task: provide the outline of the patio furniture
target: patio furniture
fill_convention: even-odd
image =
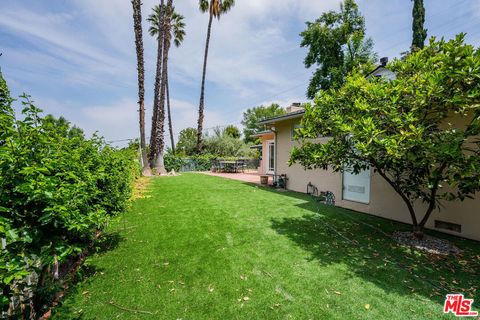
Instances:
[[[219,167],[221,172],[232,173],[236,173],[237,171],[236,161],[232,161],[220,160],[219,163]]]

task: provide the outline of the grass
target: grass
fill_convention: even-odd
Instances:
[[[479,243],[452,237],[446,237],[464,250],[463,256],[440,258],[397,246],[392,240],[359,221],[378,227],[388,233],[410,228],[406,225],[339,208],[314,204],[307,195],[265,189],[236,181],[198,174],[184,174],[180,176],[152,179],[148,194],[135,200],[131,209],[111,225],[97,253],[87,260],[78,283],[69,291],[62,305],[53,312],[56,319],[342,319],[446,319],[442,312],[444,295],[448,292],[461,292],[480,301],[479,293],[475,291],[479,283],[480,250]],[[351,244],[328,227],[333,227],[343,236],[356,241]]]

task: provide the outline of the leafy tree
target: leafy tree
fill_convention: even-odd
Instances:
[[[412,13],[413,17],[412,29],[413,33],[412,46],[412,50],[421,49],[424,47],[424,43],[427,36],[427,31],[424,27],[425,17],[425,10],[423,0],[413,0],[414,4]]]
[[[235,4],[235,0],[199,0],[199,7],[201,12],[204,13],[209,12],[209,18],[205,48],[203,67],[200,98],[199,107],[198,119],[197,136],[197,149],[198,153],[201,153],[203,146],[203,130],[204,108],[204,101],[205,83],[207,62],[208,54],[212,23],[214,17],[218,19],[232,8]]]
[[[232,136],[228,129],[229,127],[222,129],[217,127],[213,131],[213,135],[207,135],[204,137],[205,143],[204,150],[203,150],[205,154],[209,154],[219,158],[238,157],[255,157],[255,151],[251,150],[248,145],[241,140],[237,137]]]
[[[300,132],[304,144],[292,151],[290,163],[297,162],[308,168],[332,168],[335,172],[350,168],[355,172],[371,167],[399,194],[408,209],[416,236],[422,237],[424,227],[433,211],[440,206],[442,201],[463,200],[480,190],[480,101],[480,50],[464,43],[464,34],[450,41],[432,39],[429,46],[389,65],[390,69],[396,73],[396,79],[392,81],[385,79],[366,79],[358,70],[348,77],[343,88],[323,91],[317,96],[313,105],[307,107]],[[320,134],[333,137],[324,144],[315,143],[307,138],[315,138]],[[421,216],[414,204],[418,200],[426,204],[426,210]]]
[[[241,135],[240,131],[237,127],[233,125],[226,126],[224,130],[226,135],[236,139],[239,139]]]
[[[332,88],[338,88],[343,84],[345,76],[356,67],[362,66],[365,72],[369,72],[376,59],[376,55],[372,52],[373,46],[373,41],[369,38],[365,40],[365,23],[364,18],[359,11],[357,5],[354,0],[344,0],[340,7],[340,12],[330,11],[322,14],[322,16],[314,22],[307,22],[307,29],[300,34],[302,38],[301,47],[307,47],[309,51],[304,61],[305,66],[309,68],[313,66],[317,67],[311,79],[307,92],[307,96],[312,99],[319,90],[326,90]]]
[[[175,11],[174,7],[167,7],[166,14],[170,16],[169,24],[166,28],[165,32],[169,31],[168,37],[164,40],[168,43],[169,48],[172,37],[175,46],[178,47],[182,44],[185,36],[185,28],[184,17]],[[167,71],[165,75],[166,87],[167,111],[168,123],[170,136],[171,148],[173,153],[175,153],[175,147],[173,130],[173,126],[171,116],[170,98],[170,94],[168,76],[168,61],[166,67]],[[161,31],[159,27],[162,11],[160,6],[155,6],[153,10],[154,10],[154,14],[150,15],[147,20],[152,24],[149,29],[149,33],[153,36],[158,36]]]
[[[242,124],[244,127],[243,131],[245,143],[254,142],[258,139],[253,138],[252,135],[264,130],[263,126],[259,126],[257,123],[263,119],[277,116],[285,114],[286,111],[277,104],[273,103],[269,106],[264,106],[262,105],[247,109],[243,114]]]
[[[188,156],[190,156],[196,153],[197,134],[197,130],[194,128],[186,128],[182,130],[181,130],[179,134],[179,139],[177,145],[176,144],[177,153],[182,154]]]
[[[149,167],[146,148],[145,127],[145,118],[144,95],[145,91],[144,86],[144,81],[145,77],[144,70],[144,59],[143,36],[142,26],[141,5],[141,0],[132,0],[133,12],[134,27],[137,62],[138,90],[139,118],[140,140],[140,146],[141,148],[143,165],[142,174],[146,176],[150,176],[151,172]]]
[[[72,139],[74,138],[85,139],[84,131],[80,128],[74,125],[72,127],[70,122],[62,116],[58,118],[56,118],[52,115],[49,115],[45,116],[44,121],[45,125],[49,124],[56,127],[56,129],[60,132],[66,137]]]

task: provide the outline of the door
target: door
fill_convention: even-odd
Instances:
[[[275,169],[275,144],[274,140],[271,140],[267,141],[267,154],[266,161],[267,159],[266,168],[266,174],[272,174],[273,176]]]
[[[354,201],[363,203],[368,204],[370,200],[370,184],[371,178],[370,169],[364,170],[355,175],[350,169],[345,169],[343,175],[343,199],[346,200]]]

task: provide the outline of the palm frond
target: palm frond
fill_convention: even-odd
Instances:
[[[173,11],[172,14],[171,19],[171,23],[174,41],[175,47],[179,47],[182,42],[183,42],[185,34],[186,34],[185,29],[184,16],[177,13],[177,12]]]
[[[199,8],[202,13],[204,13],[208,11],[209,7],[209,1],[207,0],[199,0]]]
[[[148,16],[147,21],[150,22],[150,26],[148,31],[151,36],[158,36],[159,32],[159,29],[162,12],[160,5],[155,5],[152,9],[153,13]]]
[[[233,8],[235,4],[235,0],[225,0],[221,1],[221,14],[225,13],[232,9]]]

